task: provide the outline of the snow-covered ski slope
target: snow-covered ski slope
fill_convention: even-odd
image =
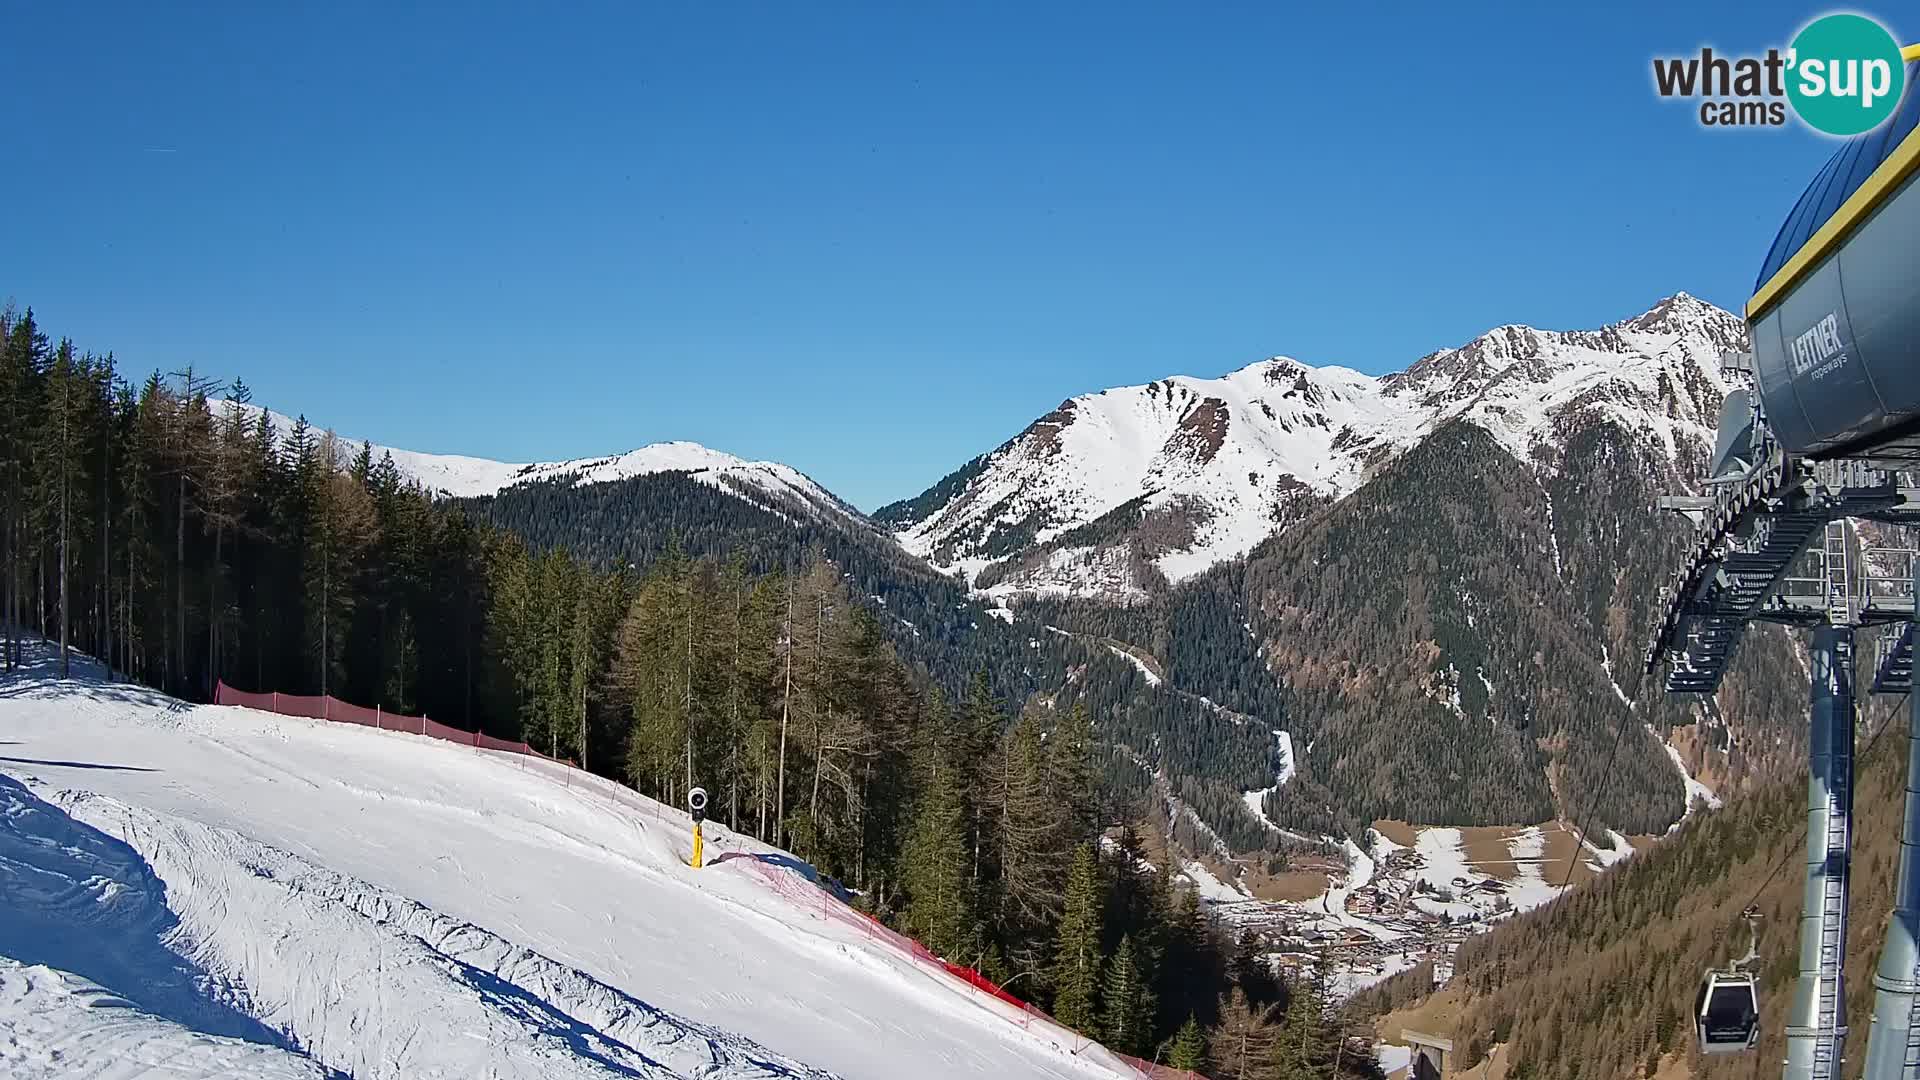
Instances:
[[[470,1077],[1111,1077],[1131,1074],[1112,1057],[1039,1022],[1023,1030],[1013,1009],[799,899],[807,890],[771,888],[767,876],[805,872],[796,860],[714,826],[706,869],[686,866],[687,818],[629,792],[603,791],[520,759],[413,736],[220,707],[190,707],[135,686],[31,676],[0,684],[0,1031],[0,1075]],[[117,1044],[166,1062],[144,1071]]]

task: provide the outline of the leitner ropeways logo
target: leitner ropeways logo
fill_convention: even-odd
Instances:
[[[1828,314],[1793,340],[1790,351],[1791,370],[1796,378],[1805,377],[1811,372],[1814,380],[1822,378],[1847,360],[1846,349],[1839,327],[1836,311]]]
[[[1851,136],[1875,129],[1892,115],[1905,88],[1906,69],[1898,39],[1882,24],[1864,16],[1844,13],[1825,15],[1804,27],[1785,51],[1773,47],[1761,56],[1726,57],[1704,47],[1697,56],[1657,57],[1652,61],[1656,90],[1662,98],[1699,98],[1700,124],[1713,127],[1783,126],[1790,107],[1811,128],[1829,135]]]

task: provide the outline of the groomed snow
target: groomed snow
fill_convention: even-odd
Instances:
[[[1415,851],[1425,860],[1417,878],[1432,887],[1451,891],[1457,888],[1455,879],[1466,878],[1477,880],[1485,876],[1471,871],[1463,844],[1463,835],[1459,829],[1440,827],[1422,829],[1416,838]]]
[[[1542,861],[1546,850],[1545,834],[1539,826],[1530,826],[1507,838],[1508,853],[1517,866],[1517,875],[1509,885],[1507,897],[1515,910],[1524,911],[1542,905],[1557,896],[1562,891],[1559,885],[1545,880]]]
[[[155,1015],[86,978],[41,965],[25,965],[0,956],[0,1074],[15,1080],[50,1080],[80,1076],[114,1080],[142,1077],[225,1077],[270,1080],[318,1080],[329,1075],[323,1067],[296,1052],[269,1045],[207,1034]]]
[[[1283,786],[1296,775],[1297,769],[1291,734],[1284,730],[1273,730],[1278,744],[1279,762],[1276,778],[1276,787]]]
[[[1077,1054],[1056,1029],[1008,1023],[1009,1009],[839,919],[827,919],[793,859],[714,826],[706,870],[686,867],[687,819],[628,791],[565,779],[517,759],[416,737],[226,708],[188,707],[137,687],[28,678],[0,693],[0,787],[5,803],[0,885],[12,918],[0,925],[0,1013],[14,1031],[68,1032],[90,984],[141,1006],[109,1018],[163,1051],[206,1055],[210,1065],[178,1075],[317,1075],[313,1063],[357,1077],[801,1077],[827,1070],[844,1077],[1114,1077],[1122,1068],[1096,1047]]]
[[[1271,788],[1251,790],[1242,793],[1242,800],[1251,814],[1270,829],[1279,830],[1277,824],[1268,817],[1264,809],[1264,798],[1275,789]]]

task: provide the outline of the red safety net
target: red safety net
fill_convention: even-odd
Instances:
[[[1015,1014],[1002,1016],[1028,1030],[1040,1029],[1077,1054],[1094,1045],[1093,1040],[1064,1026],[970,967],[941,959],[916,940],[895,931],[850,905],[794,868],[748,856],[743,864],[778,892],[824,920],[843,923],[966,985],[970,990],[1010,1006]],[[573,762],[548,757],[526,744],[450,727],[423,716],[406,716],[354,705],[329,697],[239,691],[221,682],[216,686],[216,703],[306,718],[329,720],[421,735],[455,743],[537,759],[527,767],[553,770],[570,784],[578,782],[607,789],[608,794],[626,804],[641,797],[613,782],[579,771]],[[1197,1074],[1107,1051],[1109,1057],[1138,1075],[1156,1080],[1205,1080]],[[660,812],[650,799],[644,801],[649,812],[658,817]]]
[[[326,719],[334,699],[328,697],[281,694],[275,693],[273,697],[272,711],[287,715],[299,716],[314,719]]]
[[[258,694],[244,692],[235,690],[222,684],[219,688],[218,703],[225,705],[234,705],[264,711],[277,711],[273,702],[277,695],[268,693]]]
[[[309,696],[278,693],[252,693],[238,690],[223,683],[216,684],[216,704],[238,706],[292,716],[320,719],[417,734],[477,746],[476,739],[485,739],[487,747],[523,754],[532,752],[524,744],[489,738],[434,722],[423,716],[410,716],[352,704],[330,696]]]
[[[476,733],[464,731],[435,722],[421,716],[419,733],[434,738],[450,741],[472,744]]]
[[[378,727],[378,714],[376,710],[341,702],[336,699],[329,702],[326,719],[370,727]]]
[[[892,930],[870,916],[851,907],[827,889],[809,880],[799,870],[751,857],[741,861],[746,868],[764,879],[774,891],[790,898],[822,919],[858,927],[864,934],[953,977],[980,994],[997,1000],[1017,1011],[1012,1015],[1001,1013],[1010,1022],[1028,1030],[1046,1033],[1078,1055],[1094,1044],[1091,1039],[1055,1021],[1051,1016],[1007,991],[971,967],[943,960],[915,940]],[[1197,1074],[1106,1050],[1112,1060],[1137,1075],[1158,1080],[1205,1080]]]

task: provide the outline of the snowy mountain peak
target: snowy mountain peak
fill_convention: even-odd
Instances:
[[[428,490],[454,498],[493,495],[513,486],[549,481],[589,484],[609,483],[654,474],[678,472],[782,516],[865,524],[865,517],[799,471],[778,462],[749,460],[690,441],[657,442],[621,454],[551,462],[513,463],[455,455],[437,454],[372,445],[374,459],[390,454],[400,473]],[[284,415],[249,404],[238,406],[251,414],[265,413],[282,440],[296,423]],[[341,438],[339,452],[344,463],[358,453],[360,441]]]
[[[1503,325],[1381,378],[1277,355],[1212,379],[1178,376],[1073,397],[921,498],[880,511],[905,547],[996,592],[1138,595],[1157,576],[1174,582],[1241,554],[1312,509],[1355,490],[1379,466],[1450,420],[1463,419],[1483,427],[1521,462],[1550,441],[1558,418],[1589,408],[1644,432],[1674,457],[1710,436],[1724,384],[1717,371],[1720,354],[1744,339],[1740,317],[1679,292],[1633,317],[1593,330],[1555,331],[1520,325]]]
[[[1681,333],[1704,327],[1715,327],[1727,324],[1740,324],[1741,320],[1731,313],[1683,291],[1660,300],[1646,312],[1623,323],[1627,328],[1641,331]]]

